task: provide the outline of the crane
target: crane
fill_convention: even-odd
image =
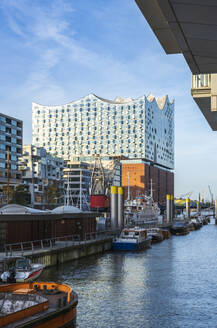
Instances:
[[[189,197],[193,194],[193,191],[190,191],[190,192],[183,194],[180,195],[180,198],[183,198],[186,197],[184,198]]]
[[[211,199],[211,204],[213,204],[213,193],[212,193],[210,185],[208,185],[208,187]]]

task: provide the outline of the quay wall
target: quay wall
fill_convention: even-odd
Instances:
[[[39,252],[28,255],[33,263],[41,263],[46,265],[46,267],[53,266],[57,266],[62,263],[70,261],[89,256],[95,254],[102,253],[106,251],[111,250],[112,244],[112,238],[107,238],[107,239],[95,241],[90,241],[83,243],[79,245],[74,245],[58,248],[47,250],[43,250]]]

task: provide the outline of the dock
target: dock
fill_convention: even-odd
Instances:
[[[112,232],[103,232],[99,233],[95,233],[87,234],[84,240],[78,240],[77,235],[71,235],[63,237],[20,243],[12,244],[5,245],[5,251],[0,253],[0,273],[3,269],[3,259],[7,256],[12,256],[19,255],[26,256],[31,259],[32,263],[40,263],[45,264],[46,267],[57,266],[62,263],[74,260],[95,254],[102,253],[111,249],[112,245],[113,236]]]

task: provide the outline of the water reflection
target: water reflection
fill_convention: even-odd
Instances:
[[[201,230],[192,232],[186,236],[174,237],[154,246],[149,250],[138,253],[107,253],[102,256],[94,256],[62,265],[57,268],[46,269],[42,277],[45,280],[56,280],[70,284],[79,295],[78,318],[78,328],[95,327],[139,327],[156,328],[161,327],[170,328],[195,327],[199,328],[206,327],[216,327],[215,312],[217,308],[216,276],[217,268],[216,254],[217,248],[217,227],[213,225],[204,226]]]

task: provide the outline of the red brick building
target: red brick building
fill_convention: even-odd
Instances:
[[[153,194],[154,201],[164,205],[166,198],[166,194],[174,194],[174,174],[172,171],[168,170],[156,165],[151,164],[141,160],[142,161],[122,161],[122,186],[124,187],[124,191],[125,199],[127,198],[128,188],[128,180],[129,182],[130,190],[130,194],[132,199],[140,195],[144,195],[144,193],[150,194],[151,184],[152,180]]]

